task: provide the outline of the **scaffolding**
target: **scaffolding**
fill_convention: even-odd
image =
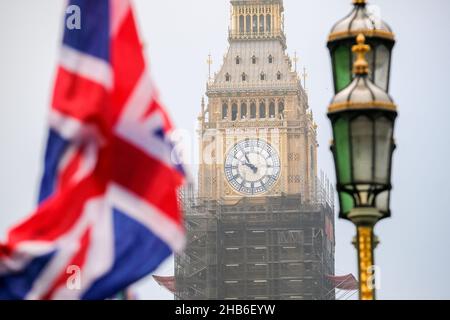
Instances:
[[[235,299],[304,299],[308,300],[327,299],[335,299],[334,294],[330,294],[334,289],[328,280],[326,275],[334,275],[334,203],[329,184],[325,179],[317,179],[315,201],[307,203],[302,201],[301,195],[292,195],[270,196],[257,200],[245,198],[233,205],[225,204],[221,201],[214,201],[197,197],[192,186],[186,187],[180,195],[180,203],[185,212],[188,240],[186,250],[175,258],[175,297],[180,300]]]

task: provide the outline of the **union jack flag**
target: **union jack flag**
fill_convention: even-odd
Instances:
[[[49,119],[50,127],[45,158],[45,165],[40,192],[39,206],[31,217],[9,231],[7,241],[0,245],[0,299],[104,299],[112,296],[151,272],[174,251],[182,250],[185,240],[181,214],[177,202],[176,189],[183,183],[185,172],[177,157],[174,144],[170,138],[173,127],[166,112],[159,103],[157,94],[146,67],[131,5],[128,0],[72,0],[68,2],[81,8],[81,29],[65,29]],[[79,267],[79,287],[68,285]]]

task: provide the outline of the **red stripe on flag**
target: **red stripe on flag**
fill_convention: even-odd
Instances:
[[[115,138],[113,150],[114,156],[112,169],[113,179],[117,183],[133,192],[150,204],[156,207],[174,221],[181,226],[181,215],[178,206],[176,191],[182,181],[181,175],[175,170],[155,159],[150,157],[145,153],[119,138]]]
[[[73,178],[79,169],[82,161],[83,160],[82,155],[83,152],[79,147],[74,153],[69,161],[59,174],[57,178],[57,182],[56,186],[57,192],[61,192],[70,186]]]
[[[121,27],[116,36],[112,39],[111,50],[111,62],[114,75],[114,89],[112,93],[113,113],[114,122],[116,122],[125,104],[133,92],[145,69],[145,64],[141,42],[137,33],[135,22],[131,10],[124,19]]]
[[[102,132],[109,132],[112,124],[112,120],[110,112],[110,102],[108,93],[103,86],[88,79],[69,72],[60,66],[55,84],[52,106],[55,109],[63,114],[77,119],[86,124],[97,124]]]
[[[155,112],[159,112],[162,115],[163,119],[163,128],[165,132],[169,132],[173,130],[173,125],[167,112],[161,105],[157,98],[157,96],[154,96],[152,100],[146,113],[144,113],[143,117],[143,121],[150,115]],[[154,95],[157,94],[155,91],[154,89]]]
[[[57,193],[42,204],[33,215],[24,222],[10,231],[8,235],[8,245],[10,249],[14,249],[21,241],[54,241],[69,231],[76,224],[82,213],[87,200],[104,194],[106,187],[105,181],[97,176],[93,175],[75,185],[70,186],[62,192]]]
[[[79,249],[69,262],[56,280],[52,286],[48,291],[41,299],[46,300],[52,299],[52,297],[55,293],[56,290],[64,286],[68,285],[69,278],[78,276],[82,277],[82,269],[85,263],[91,237],[91,228],[88,228],[84,234],[80,239],[79,244]],[[73,274],[69,272],[70,265],[76,267],[81,273],[79,274]],[[82,284],[82,278],[77,280]]]
[[[0,243],[0,260],[4,258],[8,257],[12,254],[12,250],[11,249],[8,245],[4,245]]]

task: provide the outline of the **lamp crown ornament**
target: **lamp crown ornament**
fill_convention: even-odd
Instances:
[[[371,13],[365,0],[353,0],[353,7],[351,12],[342,19],[335,23],[329,35],[327,45],[329,49],[332,60],[334,87],[336,93],[342,90],[349,85],[356,75],[353,68],[353,63],[355,54],[352,50],[355,38],[362,33],[365,37],[365,44],[370,45],[370,53],[367,55],[370,67],[370,72],[368,75],[370,80],[385,91],[389,93],[390,71],[392,54],[392,50],[395,44],[395,36],[388,24],[384,22],[381,18]]]
[[[369,45],[365,44],[365,37],[362,33],[357,36],[356,42],[357,40],[357,44],[352,47],[352,52],[354,52],[357,56],[353,66],[353,71],[355,75],[368,75],[369,73],[369,64],[366,58],[366,55],[371,49]]]

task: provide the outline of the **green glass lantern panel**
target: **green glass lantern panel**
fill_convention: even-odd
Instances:
[[[348,184],[352,182],[351,169],[350,147],[349,126],[349,120],[341,118],[335,122],[334,129],[335,144],[334,149],[336,160],[337,171],[339,180],[338,183],[343,184]]]
[[[373,155],[373,122],[367,117],[361,116],[352,121],[351,126],[352,153],[353,175],[354,183],[360,184],[363,183],[369,183],[372,181]]]
[[[390,168],[391,159],[392,153],[392,146],[393,124],[390,120],[385,117],[381,117],[376,120],[375,125],[375,152],[376,156],[375,163],[375,182],[381,184],[389,184]]]
[[[345,192],[341,192],[340,191],[339,196],[341,207],[341,214],[344,215],[348,215],[350,212],[354,207],[355,206],[354,201],[352,196]]]
[[[350,50],[346,45],[341,45],[334,51],[334,72],[336,89],[337,93],[345,88],[351,83],[352,79],[352,68],[351,63],[352,59]]]
[[[388,49],[385,45],[379,45],[375,50],[376,58],[376,62],[374,68],[374,75],[373,80],[375,84],[387,92],[388,88],[390,59],[390,53]]]

